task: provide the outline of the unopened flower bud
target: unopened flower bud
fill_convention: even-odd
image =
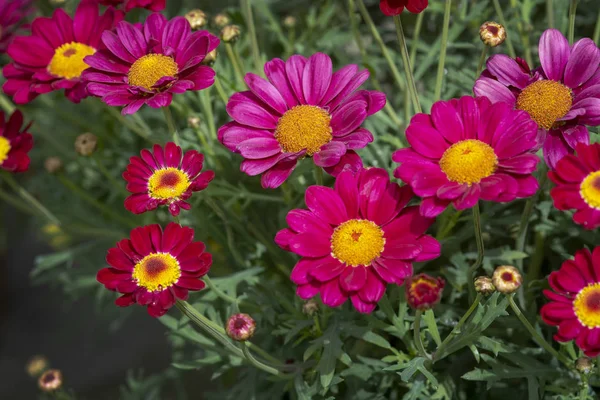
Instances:
[[[301,311],[305,314],[309,316],[313,316],[318,310],[318,303],[313,299],[311,299],[304,303]]]
[[[201,123],[201,119],[197,116],[191,116],[189,117],[188,118],[188,126],[191,128],[195,129],[199,128]]]
[[[292,28],[296,26],[297,20],[294,16],[288,15],[290,16],[286,16],[283,21],[283,25],[287,28]]]
[[[48,172],[52,174],[59,172],[62,168],[63,166],[62,160],[58,157],[49,157],[44,161],[44,166],[47,171]]]
[[[501,44],[505,41],[507,35],[506,30],[504,26],[496,22],[491,21],[487,21],[481,25],[480,30],[479,29],[481,39],[484,44],[491,47],[495,47]]]
[[[50,369],[41,375],[38,381],[38,384],[41,390],[46,392],[50,392],[54,391],[58,389],[62,386],[62,374],[60,370],[54,369]]]
[[[575,367],[580,373],[584,374],[588,374],[592,372],[594,365],[593,361],[590,358],[586,357],[581,357],[577,359],[575,363]]]
[[[65,0],[50,0],[49,3],[54,6],[58,6],[62,5],[67,1]]]
[[[226,332],[228,336],[232,339],[236,341],[245,341],[252,337],[255,331],[256,323],[250,315],[243,313],[239,313],[231,316],[227,322],[226,328]]]
[[[36,377],[43,373],[43,372],[48,366],[48,361],[44,356],[40,355],[35,355],[37,356],[32,357],[26,365],[26,370],[28,374],[32,377]]]
[[[78,136],[75,141],[75,149],[77,153],[83,156],[89,156],[95,152],[97,145],[97,138],[95,134],[89,133],[85,133]]]
[[[227,25],[222,29],[221,34],[221,38],[225,43],[229,43],[234,42],[239,38],[240,34],[241,31],[239,26],[235,25]]]
[[[186,13],[185,16],[186,19],[189,23],[192,29],[193,30],[197,30],[203,27],[207,22],[207,16],[203,11],[198,9],[194,9]]]
[[[216,60],[218,53],[217,54],[217,49],[215,48],[207,54],[201,63],[202,65],[206,65],[211,66]]]
[[[445,285],[445,281],[441,277],[436,278],[422,273],[412,277],[407,280],[405,292],[408,305],[413,309],[426,310],[431,308],[441,300],[443,289]]]
[[[213,18],[213,22],[217,27],[222,28],[227,25],[231,22],[229,17],[228,15],[223,13],[219,13]]]
[[[521,286],[522,282],[522,277],[518,270],[513,266],[498,266],[494,271],[492,278],[492,282],[495,287],[497,291],[505,294],[509,294],[514,292]]]
[[[474,284],[476,292],[484,295],[488,295],[494,292],[496,289],[492,281],[492,279],[486,276],[480,276],[475,279]]]

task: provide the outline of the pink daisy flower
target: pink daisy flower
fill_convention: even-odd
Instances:
[[[536,123],[523,111],[514,110],[505,103],[492,104],[487,98],[481,97],[476,99],[466,96],[457,100],[439,101],[434,104],[430,114],[418,114],[413,117],[406,131],[407,140],[412,147],[398,150],[393,154],[393,161],[401,164],[393,174],[411,186],[415,194],[423,198],[420,208],[422,214],[429,217],[438,216],[451,202],[458,211],[473,207],[480,199],[488,201],[507,202],[533,195],[538,188],[538,182],[532,175],[539,161],[538,157],[534,154],[539,142]]]
[[[183,154],[181,148],[172,142],[168,142],[163,149],[160,145],[154,144],[152,152],[146,149],[141,151],[141,157],[134,156],[130,158],[130,163],[123,174],[123,178],[127,181],[127,190],[133,194],[125,200],[125,208],[136,215],[144,212],[154,210],[161,205],[166,205],[173,216],[179,215],[181,208],[189,210],[191,206],[186,200],[190,198],[193,192],[204,190],[214,177],[214,171],[206,171],[202,172],[204,156],[195,150],[190,150]]]
[[[5,113],[0,111],[0,168],[12,172],[23,172],[27,170],[30,163],[30,159],[28,153],[33,147],[33,137],[28,131],[31,124],[23,127],[23,116],[20,110],[15,110],[6,123],[5,121]]]
[[[107,6],[112,6],[116,8],[122,7],[126,13],[135,8],[144,8],[156,12],[162,11],[166,6],[166,0],[93,0],[98,3]]]
[[[558,162],[554,171],[550,171],[548,175],[550,179],[556,185],[550,192],[555,207],[560,210],[567,210],[572,209],[576,210],[573,216],[573,220],[587,229],[597,229],[600,225],[600,143],[589,145],[579,143],[576,147],[577,156],[568,154]]]
[[[147,307],[148,313],[154,317],[161,317],[174,305],[177,299],[186,300],[190,291],[198,291],[206,286],[200,278],[208,273],[212,262],[212,254],[204,252],[206,246],[201,242],[193,242],[194,230],[175,223],[169,223],[163,231],[158,224],[135,228],[131,231],[130,238],[119,241],[115,247],[108,250],[106,261],[111,267],[100,269],[96,279],[108,289],[123,294],[116,301],[117,306],[124,307],[136,303]]]
[[[551,168],[555,168],[557,161],[572,151],[578,143],[589,143],[589,133],[584,125],[595,126],[600,125],[600,51],[591,39],[583,38],[570,47],[567,40],[557,29],[548,29],[541,36],[539,46],[541,67],[531,71],[526,62],[520,59],[515,60],[503,54],[491,56],[487,62],[487,68],[476,82],[474,88],[475,95],[488,97],[492,102],[504,102],[517,109],[527,111],[536,122],[542,134],[547,134],[543,147],[545,161]]]
[[[385,104],[385,94],[375,91],[357,90],[370,76],[367,70],[359,71],[357,65],[349,65],[333,73],[331,59],[326,54],[316,53],[307,59],[299,55],[294,55],[287,60],[273,59],[265,65],[266,80],[252,73],[246,75],[245,80],[250,90],[234,94],[228,102],[227,112],[235,120],[219,128],[219,140],[231,151],[241,154],[244,158],[240,170],[251,176],[262,174],[261,184],[265,188],[276,188],[286,180],[297,165],[298,160],[307,156],[312,157],[315,164],[335,177],[348,164],[354,171],[362,167],[362,161],[354,150],[362,148],[373,141],[373,135],[361,126],[366,117],[380,110]]]
[[[26,28],[25,21],[26,17],[32,12],[32,4],[33,0],[0,0],[0,54],[6,52],[8,46],[14,37],[15,34],[19,29]]]
[[[201,64],[207,54],[218,46],[219,39],[207,31],[192,32],[188,21],[181,16],[168,20],[163,15],[156,13],[149,16],[143,25],[136,25],[123,21],[118,24],[115,33],[109,31],[102,33],[102,42],[107,47],[84,60],[92,67],[84,72],[84,77],[89,83],[87,87],[90,94],[100,97],[107,104],[113,106],[124,106],[122,114],[134,114],[144,103],[154,108],[164,107],[170,105],[173,94],[183,93],[189,90],[202,90],[214,84],[215,72],[209,67]]]
[[[35,19],[32,24],[32,36],[16,36],[8,49],[8,54],[13,60],[2,71],[7,80],[3,86],[4,92],[11,96],[17,104],[26,104],[41,94],[65,88],[65,95],[71,101],[77,103],[87,96],[84,84],[81,79],[81,74],[89,66],[83,59],[103,47],[100,41],[100,36],[103,31],[111,29],[123,16],[122,12],[109,8],[103,15],[99,15],[98,5],[83,0],[78,6],[73,19],[61,9],[56,9],[51,18],[41,17]]]
[[[551,272],[548,281],[552,290],[544,290],[544,295],[551,301],[542,307],[540,313],[542,318],[547,324],[558,327],[558,332],[553,338],[559,342],[568,342],[574,339],[577,346],[589,357],[595,357],[600,354],[600,247],[595,247],[592,253],[586,249],[577,251],[573,260],[568,260],[563,263],[560,270]]]
[[[321,186],[311,186],[307,189],[305,199],[308,210],[296,209],[289,212],[286,219],[289,227],[278,232],[274,241],[283,249],[297,254],[302,257],[291,272],[291,279],[297,286],[297,294],[303,299],[308,299],[320,293],[323,303],[331,307],[339,307],[350,297],[353,306],[361,313],[371,313],[384,293],[388,283],[400,285],[413,273],[412,262],[432,260],[440,255],[440,244],[433,237],[423,234],[435,220],[421,216],[417,206],[405,207],[414,194],[408,186],[401,187],[391,182],[386,170],[378,168],[369,168],[356,172],[346,169],[338,175],[333,189]]]

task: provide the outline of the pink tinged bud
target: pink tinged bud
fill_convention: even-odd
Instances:
[[[250,315],[243,313],[239,313],[231,316],[227,322],[226,327],[226,331],[228,336],[232,339],[236,341],[245,341],[252,337],[255,331],[256,327],[256,323]]]

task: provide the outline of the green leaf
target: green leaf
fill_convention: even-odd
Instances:
[[[386,349],[390,349],[392,347],[390,343],[384,338],[381,336],[371,331],[367,331],[361,338],[365,341],[371,343],[375,345]]]
[[[405,370],[399,374],[401,378],[405,382],[409,382],[409,381],[417,371],[421,372],[434,387],[438,387],[438,381],[425,366],[424,363],[428,360],[423,357],[416,357],[403,366]]]
[[[440,346],[442,342],[436,322],[434,313],[432,309],[428,309],[424,314],[423,320],[425,321],[429,331],[433,339],[438,346]]]

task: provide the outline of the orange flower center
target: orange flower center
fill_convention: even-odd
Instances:
[[[532,83],[523,89],[517,98],[516,107],[517,109],[526,111],[535,122],[541,127],[547,129],[551,129],[557,120],[565,116],[571,108],[573,99],[571,90],[566,86],[558,82],[550,80],[540,80]]]
[[[274,135],[285,152],[297,152],[306,149],[308,155],[311,156],[319,151],[322,146],[332,140],[332,129],[330,125],[331,117],[328,112],[321,108],[316,106],[306,105],[299,105],[290,109],[279,119],[276,130]]]
[[[0,136],[0,165],[7,159],[11,148],[9,140],[2,136]]]
[[[600,209],[600,171],[596,171],[589,174],[582,182],[580,186],[580,194],[583,199],[589,206],[593,208]]]
[[[335,229],[331,239],[332,256],[346,264],[354,267],[362,265],[368,266],[376,258],[380,256],[384,249],[385,241],[384,234],[381,228],[373,222],[368,220],[355,219],[344,222]]]
[[[470,185],[474,183],[479,183],[482,179],[494,174],[498,164],[498,159],[492,147],[484,142],[474,139],[469,139],[460,141],[454,144],[447,149],[442,156],[439,163],[442,171],[446,174],[447,178],[451,181]]]
[[[181,275],[180,265],[176,258],[168,253],[151,253],[145,257],[135,265],[132,277],[138,285],[143,287],[152,292],[163,290],[175,284]]]
[[[600,327],[600,283],[593,283],[583,288],[577,295],[573,303],[574,311],[581,324],[589,328],[595,328]]]
[[[149,193],[152,198],[166,200],[179,198],[189,187],[191,183],[187,174],[179,169],[171,167],[156,170],[148,181],[148,187]]]
[[[172,57],[160,54],[152,53],[144,56],[135,61],[130,68],[128,75],[129,84],[133,86],[139,86],[149,90],[163,77],[175,77],[179,71],[178,66]]]
[[[79,78],[84,70],[90,67],[83,61],[86,56],[92,55],[97,51],[93,47],[79,42],[69,42],[71,43],[66,43],[57,48],[48,66],[48,72],[55,76],[67,79]]]

